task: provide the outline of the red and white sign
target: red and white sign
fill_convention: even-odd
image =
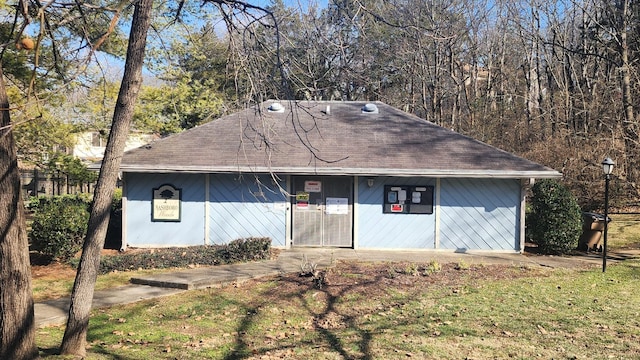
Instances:
[[[403,212],[403,207],[405,207],[401,204],[391,204],[391,212]]]
[[[304,191],[307,192],[321,192],[322,190],[321,181],[314,181],[308,180],[310,181],[305,181],[305,186]]]

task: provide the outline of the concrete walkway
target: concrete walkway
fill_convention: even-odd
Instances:
[[[93,308],[105,307],[176,294],[188,290],[221,286],[260,277],[300,271],[303,263],[315,264],[318,269],[333,266],[337,261],[346,260],[384,262],[394,262],[405,261],[421,263],[427,263],[434,260],[441,264],[463,262],[467,264],[504,264],[518,266],[538,266],[556,268],[573,268],[596,267],[603,265],[601,254],[589,253],[567,257],[528,255],[509,253],[504,254],[487,252],[473,253],[462,253],[431,251],[382,251],[343,249],[298,248],[282,251],[276,260],[188,269],[133,278],[130,285],[94,292]],[[68,297],[35,304],[35,318],[37,326],[63,325],[66,321],[69,304]],[[611,252],[606,263],[611,264],[631,258],[640,258],[640,251],[636,250]]]

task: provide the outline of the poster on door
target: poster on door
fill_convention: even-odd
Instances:
[[[296,208],[299,210],[307,210],[309,207],[309,199],[310,197],[308,192],[302,192],[300,191],[296,193]]]
[[[349,207],[348,198],[341,198],[327,197],[325,204],[325,213],[330,215],[331,214],[349,214]]]

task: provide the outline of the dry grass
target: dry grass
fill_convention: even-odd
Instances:
[[[360,359],[377,359],[436,358],[440,359],[549,358],[585,359],[602,358],[631,359],[640,358],[640,292],[635,291],[640,285],[640,262],[630,260],[609,267],[604,275],[600,270],[557,270],[503,266],[473,266],[403,263],[372,264],[340,263],[337,268],[323,274],[322,283],[311,277],[299,277],[295,274],[249,282],[238,286],[189,292],[181,295],[95,311],[91,318],[89,359]],[[67,267],[34,268],[34,292],[36,299],[65,296],[71,288],[74,271]],[[611,249],[640,248],[640,216],[614,215],[608,231]],[[58,359],[55,353],[63,334],[61,326],[39,329],[37,339],[44,359]],[[135,272],[100,275],[97,288],[103,289],[125,284]]]
[[[444,264],[438,272],[424,272],[431,264],[378,264],[342,263],[326,273],[321,287],[309,277],[300,277],[296,274],[253,281],[220,289],[198,290],[179,295],[94,312],[91,321],[89,359],[379,359],[433,359],[556,358],[583,359],[604,358],[640,358],[640,293],[632,290],[640,286],[640,263],[629,261],[609,268],[605,275],[599,270],[558,270],[504,266],[477,266],[456,270],[455,264]],[[39,329],[38,340],[44,358],[57,359],[53,354],[62,336],[62,327]]]
[[[636,214],[614,214],[610,216],[612,220],[608,227],[608,242],[614,250],[617,248],[624,249],[628,248],[639,249],[640,247],[640,215]]]

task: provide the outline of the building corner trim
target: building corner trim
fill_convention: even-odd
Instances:
[[[205,187],[204,218],[204,245],[210,245],[210,174],[206,173],[204,177]]]
[[[436,178],[435,195],[435,199],[434,214],[435,212],[434,246],[435,250],[440,248],[440,233],[441,211],[440,205],[441,187],[441,178]]]

